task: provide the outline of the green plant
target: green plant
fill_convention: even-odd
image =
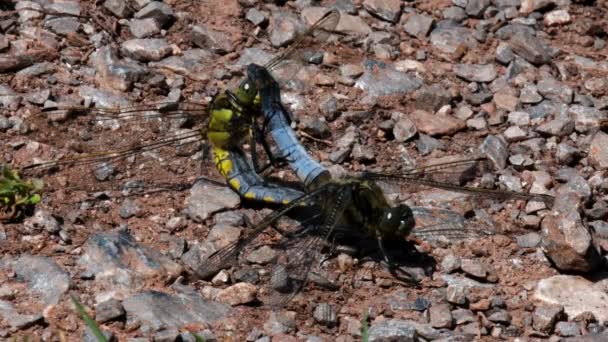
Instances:
[[[369,340],[369,326],[368,322],[369,318],[369,314],[368,310],[365,310],[363,317],[361,320],[361,329],[362,341],[364,342],[368,342]]]
[[[13,220],[19,217],[27,207],[35,205],[40,202],[41,198],[40,193],[43,187],[43,182],[38,179],[33,179],[25,181],[20,178],[17,171],[12,170],[8,167],[4,166],[0,175],[0,221],[6,221]]]
[[[85,323],[87,325],[99,342],[109,342],[105,336],[102,332],[97,323],[89,316],[84,307],[72,293],[71,298],[73,303],[80,316],[81,316]]]

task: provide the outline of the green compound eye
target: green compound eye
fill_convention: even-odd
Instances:
[[[249,79],[245,79],[240,85],[235,95],[238,99],[241,105],[246,106],[253,106],[254,102],[257,95],[257,90],[253,82]]]

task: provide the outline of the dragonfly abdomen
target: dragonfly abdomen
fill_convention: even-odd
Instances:
[[[213,148],[214,160],[217,168],[233,190],[237,192],[241,197],[249,200],[260,201],[275,204],[287,204],[302,196],[303,193],[295,189],[266,183],[252,168],[249,164],[243,152],[240,148],[234,148],[226,150],[216,146]]]

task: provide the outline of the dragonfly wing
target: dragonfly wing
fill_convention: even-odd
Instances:
[[[305,31],[297,37],[293,43],[281,53],[273,58],[263,66],[270,70],[274,70],[283,63],[291,59],[295,60],[299,62],[303,61],[304,57],[301,50],[301,47],[307,44],[310,39],[318,43],[325,42],[329,37],[331,32],[335,30],[340,18],[340,11],[333,9],[326,13]]]
[[[452,241],[480,237],[476,231],[472,230],[465,218],[461,215],[453,211],[439,208],[421,207],[411,207],[414,216],[415,226],[411,234],[414,237],[419,238],[428,242],[443,241]]]
[[[50,189],[70,189],[91,192],[118,188],[118,183],[139,182],[144,185],[155,180],[183,180],[197,175],[193,172],[199,168],[187,166],[197,163],[195,156],[200,152],[205,135],[206,105],[197,103],[157,103],[146,105],[117,108],[93,108],[71,107],[47,109],[30,117],[28,122],[33,131],[28,135],[29,141],[16,155],[14,162],[25,174],[48,174],[47,170],[52,170],[54,175],[45,180]],[[192,170],[192,175],[186,174],[187,170]]]
[[[489,166],[489,160],[485,158],[472,158],[474,159],[454,160],[436,163],[396,173],[378,173],[370,172],[362,174],[361,176],[372,180],[394,182],[416,187],[417,186],[438,188],[446,190],[502,200],[511,199],[532,200],[544,202],[547,207],[551,207],[553,203],[553,197],[546,194],[525,193],[520,191],[500,190],[470,186],[466,186],[466,183],[476,178],[480,172],[488,170]]]

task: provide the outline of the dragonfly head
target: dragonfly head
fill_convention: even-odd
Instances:
[[[256,103],[256,99],[258,96],[258,90],[255,83],[248,77],[241,82],[240,86],[235,93],[235,95],[241,105],[245,107],[252,107]]]
[[[392,236],[404,238],[411,232],[415,224],[413,213],[409,206],[405,205],[397,205],[397,206],[384,209],[379,228],[382,232],[384,236]]]

